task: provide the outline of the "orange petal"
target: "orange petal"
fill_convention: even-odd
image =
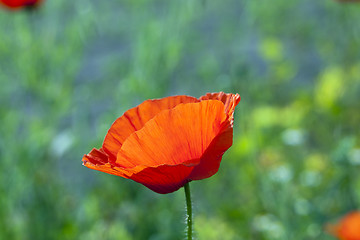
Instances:
[[[111,174],[123,177],[126,177],[126,175],[117,169],[116,169],[109,163],[108,162],[108,157],[106,153],[101,149],[94,149],[88,154],[83,156],[83,165],[89,168]]]
[[[203,101],[210,99],[216,99],[222,101],[224,105],[226,114],[227,114],[229,122],[223,128],[217,136],[213,140],[209,146],[204,153],[200,160],[200,164],[195,167],[190,177],[193,180],[198,180],[202,179],[207,178],[213,175],[217,172],[221,162],[222,156],[227,149],[231,147],[233,139],[233,114],[236,107],[240,100],[240,96],[237,94],[226,94],[222,92],[218,93],[209,93],[199,99]]]
[[[185,165],[180,164],[174,166],[164,165],[156,167],[148,167],[138,173],[132,175],[131,179],[137,182],[142,184],[152,190],[158,193],[164,194],[173,192],[177,190],[181,187],[185,185],[189,180],[188,176],[189,176],[193,168]]]
[[[199,180],[210,177],[218,171],[222,157],[224,153],[227,149],[231,147],[233,139],[233,129],[229,127],[217,135],[213,140],[202,156],[200,160],[200,164],[194,167],[194,169],[190,176],[190,179],[195,180]]]
[[[189,166],[193,166],[199,163],[201,157],[210,144],[222,129],[224,124],[227,124],[226,115],[224,111],[224,106],[220,101],[214,100],[210,100],[197,103],[181,104],[172,109],[161,112],[148,122],[144,126],[141,130],[135,132],[127,138],[117,156],[116,164],[125,168],[134,168],[138,166],[143,166],[154,167],[162,165],[176,165],[181,164]]]
[[[112,161],[115,161],[117,154],[125,140],[133,133],[141,129],[144,125],[147,122],[160,112],[164,110],[172,109],[173,108],[181,103],[188,103],[199,102],[196,98],[188,96],[173,96],[160,99],[153,100],[149,100],[145,101],[138,106],[127,111],[113,123],[106,136],[103,143],[103,149],[109,156]]]
[[[225,111],[229,118],[229,120],[232,127],[233,121],[233,115],[235,108],[238,104],[240,102],[241,98],[239,94],[227,94],[223,92],[218,92],[220,93],[208,93],[205,95],[199,98],[201,101],[206,100],[217,100],[222,101],[225,107]]]
[[[108,163],[108,157],[106,153],[101,149],[95,149],[95,148],[88,154],[84,155],[83,160],[84,165],[88,162],[89,162],[95,165],[99,165]]]

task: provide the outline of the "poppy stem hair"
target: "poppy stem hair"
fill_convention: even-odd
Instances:
[[[187,212],[186,223],[187,221],[187,240],[192,240],[192,207],[191,196],[189,182],[184,185],[184,187],[186,200]]]

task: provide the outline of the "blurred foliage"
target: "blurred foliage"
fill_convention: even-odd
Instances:
[[[261,240],[284,239],[333,239],[322,231],[324,224],[335,220],[350,210],[359,208],[360,194],[360,54],[360,4],[341,4],[335,1],[292,0],[258,1],[165,0],[73,1],[48,0],[36,12],[0,10],[0,239],[28,240],[57,239],[183,239],[185,227],[184,197],[183,190],[167,195],[159,195],[136,183],[121,178],[90,170],[81,166],[82,155],[99,146],[112,122],[126,110],[147,99],[179,94],[185,94],[199,97],[207,92],[238,92],[243,97],[235,113],[234,144],[224,157],[218,174],[209,179],[192,183],[196,234],[199,239],[256,239]]]

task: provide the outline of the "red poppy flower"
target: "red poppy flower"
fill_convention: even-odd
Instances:
[[[26,7],[35,7],[43,1],[41,0],[0,0],[0,4],[5,5],[7,7],[12,9],[16,9]]]
[[[193,180],[200,180],[214,175],[218,170],[224,152],[232,145],[233,131],[233,114],[236,106],[240,100],[240,96],[236,94],[209,93],[199,99],[188,96],[175,96],[152,100],[147,100],[138,106],[127,111],[113,123],[106,136],[101,149],[94,149],[83,157],[83,165],[89,168],[130,179],[142,184],[155,192],[163,194],[173,192]]]
[[[360,211],[355,211],[348,214],[340,220],[340,222],[335,225],[332,225],[328,226],[328,231],[335,236],[342,240],[360,240]]]

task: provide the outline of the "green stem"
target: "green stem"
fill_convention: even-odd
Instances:
[[[186,201],[187,211],[187,215],[186,219],[187,223],[187,238],[188,240],[192,240],[192,206],[191,199],[190,188],[189,183],[186,183],[184,186]]]

